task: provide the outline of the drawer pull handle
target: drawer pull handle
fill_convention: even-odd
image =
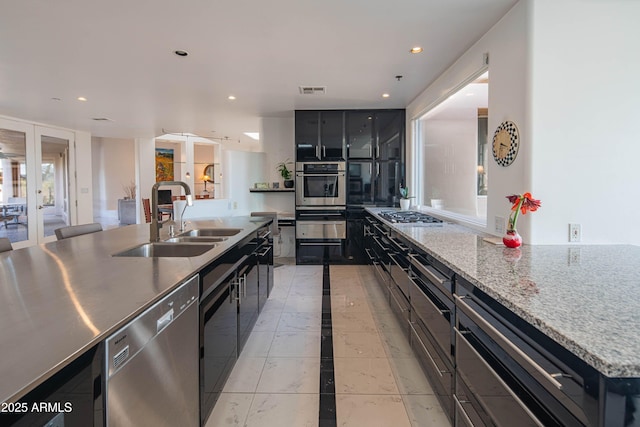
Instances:
[[[475,426],[462,405],[464,403],[472,403],[470,402],[465,400],[463,401],[459,400],[456,394],[453,395],[453,396],[457,408],[463,417],[464,419],[465,424],[470,427],[475,427]]]
[[[435,304],[432,300],[432,299],[427,296],[419,287],[415,282],[413,279],[409,278],[415,289],[421,293],[434,309],[442,315],[443,315],[447,314],[451,312],[450,310],[442,310],[438,307]]]
[[[475,322],[510,355],[519,361],[524,367],[529,366],[538,373],[557,389],[561,390],[563,386],[555,377],[563,377],[565,374],[550,374],[542,367],[532,359],[524,352],[514,344],[498,330],[492,325],[484,319],[458,295],[453,295],[456,301],[456,305],[461,308],[463,312]]]
[[[436,363],[431,354],[424,344],[422,340],[419,336],[414,326],[416,322],[410,322],[410,324],[413,334],[412,338],[416,338],[421,347],[428,357],[431,363],[440,377],[443,377],[443,374],[451,372],[446,370],[442,370]]]
[[[413,266],[426,276],[429,280],[438,285],[443,286],[448,280],[444,278],[440,277],[439,273],[435,272],[431,266],[425,266],[419,261],[415,255],[410,254],[411,261],[410,261]]]
[[[480,354],[476,350],[466,338],[460,333],[459,329],[455,328],[454,329],[459,338],[466,343],[473,354],[485,367],[491,374],[500,384],[511,396],[516,403],[525,411],[532,421],[533,421],[540,427],[545,427],[529,409],[524,403],[503,380]]]

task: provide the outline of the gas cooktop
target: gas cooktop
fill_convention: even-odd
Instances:
[[[383,211],[379,213],[380,217],[392,223],[408,223],[415,224],[434,225],[441,224],[444,222],[439,219],[434,217],[420,212],[412,211],[397,211]]]

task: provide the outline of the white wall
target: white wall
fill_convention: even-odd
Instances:
[[[640,228],[635,226],[640,205],[638,194],[638,160],[640,156],[640,130],[637,123],[640,113],[640,25],[640,1],[623,1],[537,0],[532,3],[531,51],[532,65],[531,95],[532,127],[530,136],[533,140],[531,182],[536,196],[542,199],[542,209],[531,216],[534,232],[530,240],[536,243],[567,243],[569,222],[582,224],[582,243],[625,243],[640,244]]]
[[[265,172],[264,168],[265,162],[265,153],[260,153],[245,151],[235,151],[222,149],[222,156],[223,186],[223,191],[229,201],[234,216],[245,215],[249,215],[253,211],[262,211],[263,207],[249,190],[255,183],[264,181]]]
[[[425,197],[427,202],[431,199],[443,199],[443,208],[463,215],[476,216],[477,208],[477,131],[478,125],[477,110],[470,110],[467,118],[454,120],[441,120],[433,119],[423,120],[423,133],[425,173]]]
[[[117,218],[117,200],[123,198],[125,194],[123,187],[135,181],[135,156],[133,140],[121,139],[92,137],[91,142],[92,151],[91,168],[93,175],[93,205],[95,217]]]
[[[408,159],[414,158],[411,142],[414,138],[414,131],[411,120],[418,118],[457,90],[483,69],[483,54],[488,53],[490,58],[489,73],[489,139],[500,122],[507,120],[515,122],[518,126],[522,141],[521,147],[517,158],[511,166],[505,168],[497,165],[492,159],[488,166],[489,188],[487,200],[487,226],[483,230],[490,233],[497,234],[494,229],[494,216],[508,217],[510,206],[504,197],[510,194],[531,191],[536,196],[536,189],[531,187],[527,177],[530,170],[530,139],[528,135],[529,118],[526,99],[528,71],[528,1],[522,1],[517,4],[491,29],[423,92],[407,106],[407,123]],[[531,242],[529,215],[524,215],[518,221],[518,230],[526,242]],[[416,178],[413,166],[410,162],[407,166],[408,183],[416,188]]]
[[[291,117],[283,118],[262,118],[260,132],[261,138],[265,153],[264,176],[260,181],[269,183],[278,182],[281,188],[283,188],[283,180],[277,169],[277,164],[284,161],[288,160],[295,163],[294,132],[294,117],[292,112]],[[253,193],[254,199],[259,200],[262,207],[261,211],[288,212],[295,212],[295,198],[294,193]],[[288,169],[295,170],[294,163],[292,163]]]

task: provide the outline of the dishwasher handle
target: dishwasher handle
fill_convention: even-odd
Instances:
[[[173,321],[174,317],[174,312],[173,308],[166,313],[158,319],[157,318],[156,325],[156,333],[159,333],[165,328]]]

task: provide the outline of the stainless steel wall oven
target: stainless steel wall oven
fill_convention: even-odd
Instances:
[[[323,209],[310,209],[298,208],[296,215],[296,256],[298,264],[316,264],[328,261],[342,261],[346,236],[346,211],[344,207],[328,207]]]
[[[327,206],[340,206],[344,207],[346,204],[346,189],[345,172],[346,162],[296,162],[296,206],[305,206],[309,207],[316,206],[322,207]]]

